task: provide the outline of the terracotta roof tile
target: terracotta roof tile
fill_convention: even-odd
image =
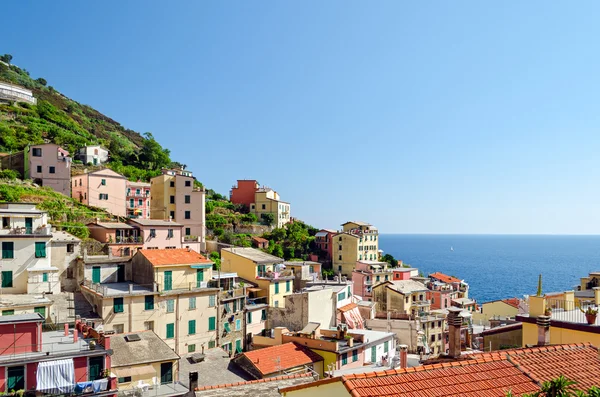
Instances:
[[[293,342],[283,344],[247,352],[236,357],[235,361],[241,360],[244,357],[251,362],[261,374],[266,375],[308,364],[323,361],[323,358],[309,349]]]
[[[154,266],[186,265],[197,264],[212,264],[212,262],[204,257],[204,256],[190,249],[144,249],[137,252],[143,256]]]
[[[505,303],[516,308],[519,308],[520,300],[517,298],[508,298],[510,299],[505,299],[501,301]]]
[[[346,312],[359,307],[358,306],[356,303],[350,303],[348,304],[343,306],[338,309],[338,310],[342,312]]]
[[[462,281],[461,280],[455,277],[449,276],[445,274],[438,272],[429,275],[429,277],[431,277],[439,280],[445,283],[459,283]]]

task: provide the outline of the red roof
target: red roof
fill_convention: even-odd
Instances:
[[[450,276],[447,275],[442,273],[437,272],[435,273],[429,275],[429,276],[445,283],[458,283],[462,282],[458,278]]]
[[[142,249],[137,252],[142,255],[154,266],[188,265],[197,264],[212,264],[212,262],[204,257],[204,256],[190,249]]]
[[[320,355],[303,346],[293,342],[289,342],[284,344],[246,352],[235,358],[236,362],[240,357],[244,357],[253,364],[256,369],[264,376],[300,366],[322,361],[324,360]]]
[[[519,308],[520,300],[517,298],[508,298],[510,299],[505,299],[501,301],[516,308]]]
[[[509,389],[516,395],[538,391],[541,383],[562,375],[576,382],[576,389],[585,390],[592,386],[600,384],[600,360],[598,356],[598,349],[587,343],[585,344],[558,345],[530,348],[506,350],[470,355],[465,360],[443,362],[409,368],[357,374],[351,374],[328,380],[330,383],[334,379],[342,382],[352,397],[396,396],[411,397],[431,396],[436,397],[460,396],[473,397],[504,397]],[[282,392],[317,386],[321,382],[284,388]]]
[[[355,303],[350,303],[348,304],[343,306],[338,309],[338,310],[342,312],[346,312],[358,307],[359,306]]]

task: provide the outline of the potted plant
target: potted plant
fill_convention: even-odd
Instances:
[[[544,315],[547,316],[551,316],[552,312],[552,308],[550,307],[546,307],[545,312],[544,310]]]
[[[580,309],[584,314],[586,318],[587,323],[590,325],[595,324],[598,312],[598,309],[594,309],[593,307],[589,306],[584,310],[580,307]]]

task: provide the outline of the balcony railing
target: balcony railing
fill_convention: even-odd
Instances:
[[[111,242],[113,243],[120,244],[143,243],[143,241],[142,237],[138,236],[122,237],[124,236],[117,236],[114,242]],[[108,243],[111,243],[109,239]]]
[[[285,271],[287,272],[276,273],[278,272],[258,272],[257,278],[272,279],[293,279],[294,277],[293,273],[291,272]]]
[[[579,305],[573,301],[569,301],[562,299],[546,299],[546,307],[551,310],[551,320],[556,321],[569,322],[573,323],[588,324],[584,311],[589,308],[596,310],[600,308],[593,303],[593,298],[587,301],[580,301]],[[600,324],[598,317],[593,324]]]
[[[246,296],[245,295],[244,290],[244,288],[237,288],[239,289],[234,289],[220,292],[219,296],[221,300],[225,300],[237,298]]]
[[[19,227],[1,229],[0,233],[4,234],[15,235],[51,235],[51,226],[40,226],[36,228],[30,227]]]
[[[194,236],[190,235],[191,236],[184,236],[183,239],[184,242],[195,242],[199,241],[198,236]]]

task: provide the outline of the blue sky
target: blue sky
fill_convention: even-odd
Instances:
[[[344,1],[131,2],[9,2],[3,5],[0,53],[12,53],[14,63],[26,68],[35,77],[43,77],[65,95],[92,106],[139,133],[149,131],[172,152],[173,159],[185,163],[204,184],[226,194],[237,179],[254,179],[277,190],[292,206],[292,215],[319,227],[335,227],[350,219],[370,221],[384,233],[599,233],[599,99],[600,67],[598,3],[498,2],[366,2]]]

